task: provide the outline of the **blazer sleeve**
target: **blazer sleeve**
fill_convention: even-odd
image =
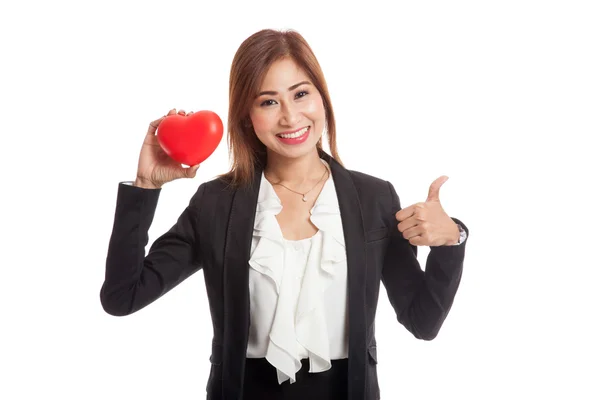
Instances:
[[[205,186],[201,185],[173,226],[153,243],[147,256],[144,249],[148,243],[148,232],[152,222],[161,189],[146,189],[128,185],[121,182],[119,186],[113,228],[109,243],[106,261],[105,278],[100,290],[100,298],[103,309],[109,314],[116,316],[125,316],[137,311],[153,302],[200,269],[200,251],[197,232],[198,208]]]
[[[397,228],[398,222],[395,218],[395,213],[401,209],[399,198],[392,184],[388,182],[392,204],[392,209],[388,220],[391,229],[389,245],[386,250],[382,271],[382,282],[387,291],[388,297],[400,323],[418,339],[431,340],[435,338],[450,310],[459,286],[462,274],[466,242],[466,238],[460,245],[442,246],[431,246],[424,272],[417,259],[417,248],[408,241]],[[456,223],[461,225],[468,235],[468,229],[459,219],[452,218]]]

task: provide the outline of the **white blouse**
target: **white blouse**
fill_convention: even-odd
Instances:
[[[301,359],[309,358],[310,372],[322,372],[331,368],[331,359],[348,358],[347,311],[347,269],[345,245],[339,206],[333,180],[330,173],[310,213],[310,220],[319,230],[311,238],[293,241],[284,238],[276,216],[283,208],[281,202],[274,189],[263,173],[260,185],[250,260],[249,282],[251,318],[247,358],[266,358],[277,370],[279,384],[289,379],[294,384],[296,374],[301,368]]]

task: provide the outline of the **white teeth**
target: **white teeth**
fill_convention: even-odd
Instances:
[[[288,139],[297,138],[303,135],[308,129],[308,127],[306,127],[295,133],[291,134],[278,134],[279,137]]]

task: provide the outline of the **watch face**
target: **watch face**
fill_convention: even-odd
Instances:
[[[459,227],[461,241],[465,239],[466,239],[466,232],[462,226],[460,224]]]

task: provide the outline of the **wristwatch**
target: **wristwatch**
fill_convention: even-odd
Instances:
[[[457,245],[461,244],[465,241],[463,240],[466,240],[467,234],[462,225],[457,223],[458,228],[460,233],[459,242],[455,244]]]

